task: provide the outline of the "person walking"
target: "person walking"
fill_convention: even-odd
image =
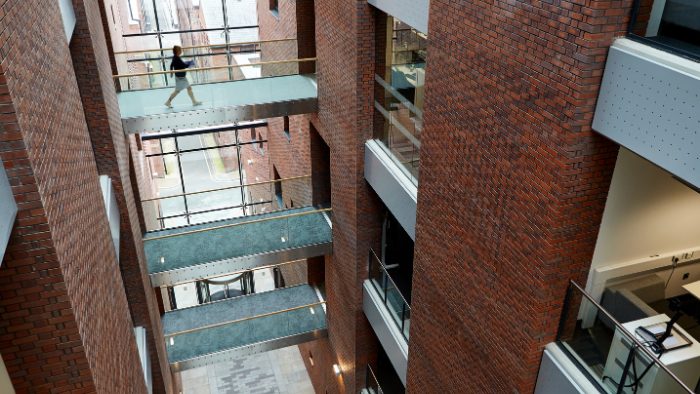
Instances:
[[[194,106],[200,105],[203,103],[195,99],[192,88],[186,76],[186,71],[175,72],[175,89],[168,99],[165,104],[165,107],[172,108],[172,101],[182,90],[187,89],[188,94]],[[194,64],[194,61],[190,61],[186,62],[181,59],[182,48],[176,44],[173,48],[173,58],[170,66],[170,70],[184,70],[190,67]]]

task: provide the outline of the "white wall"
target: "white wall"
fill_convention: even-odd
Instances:
[[[606,205],[592,262],[592,269],[655,256],[700,247],[700,194],[694,191],[676,180],[668,173],[626,149],[621,148],[615,169]]]
[[[14,394],[15,392],[8,373],[5,366],[4,362],[0,356],[0,393],[7,394]]]

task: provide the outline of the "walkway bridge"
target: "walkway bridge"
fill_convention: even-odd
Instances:
[[[143,236],[149,273],[153,287],[171,287],[191,282],[195,286],[224,277],[239,278],[245,272],[277,269],[300,260],[332,254],[332,241],[330,208],[307,206],[263,212],[274,203],[266,201],[263,205],[248,205],[218,208],[208,213],[222,215],[237,211],[248,215],[149,231]],[[173,370],[179,371],[228,360],[245,355],[303,343],[327,336],[325,303],[319,291],[308,284],[298,283],[285,287],[275,282],[274,289],[211,302],[211,297],[200,298],[200,305],[166,312],[163,317],[163,325],[169,359]],[[228,192],[233,196],[248,195],[257,189],[256,200],[269,200],[274,198],[263,198],[262,187],[274,196],[276,186],[310,181],[310,177],[304,176],[254,184],[154,198],[143,201],[146,215],[153,218],[149,223],[163,226],[166,222],[161,219],[167,201],[184,199],[180,204],[186,206],[195,198],[205,199],[209,193],[221,197],[221,193]],[[201,211],[187,212],[187,221],[202,217]],[[156,209],[160,214],[148,213]]]
[[[124,131],[130,133],[212,126],[260,119],[317,112],[317,91],[314,68],[316,58],[278,59],[281,53],[295,53],[296,39],[282,39],[231,44],[225,47],[234,46],[240,50],[234,53],[223,51],[219,45],[184,47],[185,53],[181,58],[194,61],[194,67],[186,70],[196,98],[203,103],[194,107],[185,91],[174,99],[172,109],[164,105],[174,88],[174,71],[167,70],[173,55],[162,49],[116,52],[116,56],[127,56],[128,71],[138,71],[114,75]],[[254,49],[250,51],[240,51],[247,46]]]

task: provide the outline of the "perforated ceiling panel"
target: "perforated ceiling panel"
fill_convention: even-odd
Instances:
[[[700,188],[700,64],[683,59],[626,39],[616,41],[610,49],[593,123],[593,129],[691,184]]]

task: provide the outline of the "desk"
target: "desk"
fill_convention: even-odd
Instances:
[[[700,344],[677,324],[673,327],[683,334],[692,342],[691,346],[668,351],[661,356],[660,360],[682,381],[691,388],[695,387],[700,376]],[[611,377],[616,381],[620,380],[625,362],[629,353],[629,345],[631,341],[618,329],[615,333],[604,369],[604,375]],[[662,393],[667,394],[686,393],[666,373],[657,366],[653,366],[642,380],[637,394],[645,394]],[[647,326],[671,320],[664,314],[654,316],[622,324],[625,329],[632,333],[640,326]],[[648,364],[648,358],[642,350],[637,350],[636,362],[638,370],[641,374],[640,368]],[[616,387],[607,379],[603,385],[614,391]],[[625,389],[623,393],[632,393],[631,389]]]
[[[686,291],[694,296],[700,300],[700,281],[696,281],[682,286]]]

